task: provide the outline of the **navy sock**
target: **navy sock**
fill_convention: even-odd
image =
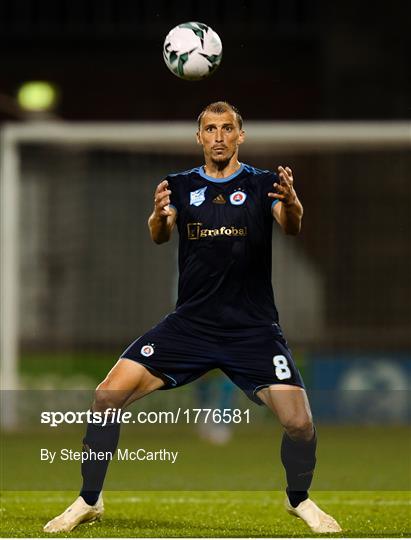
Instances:
[[[316,461],[316,451],[317,441],[315,429],[313,438],[309,441],[291,439],[285,432],[283,435],[281,450],[281,460],[286,471],[287,483],[287,487],[286,491],[291,505],[296,508],[300,503],[308,498],[308,493],[313,477]]]
[[[81,470],[83,481],[83,485],[80,494],[88,505],[94,505],[97,501],[100,493],[102,489],[106,473],[110,460],[108,454],[108,459],[90,459],[82,461]],[[113,423],[103,426],[99,424],[88,423],[86,434],[83,440],[83,451],[90,452],[109,452],[114,453],[117,447],[120,431],[120,423]]]

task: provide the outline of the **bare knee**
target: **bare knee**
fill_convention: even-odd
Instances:
[[[304,390],[300,388],[292,387],[284,385],[274,385],[258,392],[258,396],[277,416],[281,424],[290,438],[297,440],[311,440],[313,436],[314,432],[312,417],[308,400]]]
[[[281,422],[287,434],[291,438],[297,440],[303,440],[307,441],[311,440],[314,434],[314,428],[312,419],[310,415],[304,413],[285,419]]]
[[[108,409],[121,408],[126,407],[134,401],[141,398],[155,390],[164,386],[164,381],[150,373],[145,367],[130,360],[126,359],[120,359],[107,376],[96,388],[93,405],[93,410],[103,412]]]
[[[105,380],[98,385],[95,391],[93,403],[93,411],[105,412],[108,409],[121,408],[126,401],[128,396],[128,392],[124,391],[117,390],[113,390],[110,385],[109,381]]]

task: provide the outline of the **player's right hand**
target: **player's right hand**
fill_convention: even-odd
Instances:
[[[163,180],[157,187],[154,194],[154,213],[157,217],[164,218],[172,215],[172,211],[169,207],[170,201],[170,196],[171,192],[168,188],[168,180]]]

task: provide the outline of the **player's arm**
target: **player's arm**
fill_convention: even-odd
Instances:
[[[270,198],[280,200],[272,207],[272,214],[283,230],[287,234],[296,235],[300,232],[303,213],[303,208],[300,202],[293,186],[293,179],[292,170],[288,167],[279,166],[278,173],[280,183],[273,183],[274,191],[267,194]]]
[[[170,196],[171,192],[168,188],[168,181],[164,179],[157,187],[154,194],[154,209],[148,220],[148,225],[152,239],[155,243],[160,244],[167,242],[170,238],[176,222],[177,213],[175,209],[170,206]]]

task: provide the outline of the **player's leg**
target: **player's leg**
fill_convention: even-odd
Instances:
[[[143,366],[132,360],[122,358],[116,364],[96,390],[92,407],[93,412],[104,412],[109,409],[120,409],[141,398],[164,385],[164,381],[151,373]],[[120,431],[120,423],[108,423],[104,425],[97,423],[89,423],[83,442],[83,449],[87,451],[92,450],[98,452],[109,452],[114,453],[117,447]],[[83,486],[80,494],[88,505],[95,505],[102,488],[109,461],[103,460],[87,460],[82,463]]]
[[[121,358],[98,387],[95,392],[92,408],[93,412],[103,413],[109,409],[120,409],[165,385],[163,380],[149,372],[145,367],[133,360]],[[49,533],[68,532],[74,529],[78,524],[98,519],[103,514],[104,509],[101,492],[109,463],[109,460],[98,460],[90,459],[82,462],[81,471],[83,479],[83,485],[79,497],[61,514],[46,524],[44,531]],[[120,423],[108,423],[104,425],[99,423],[89,423],[83,441],[83,450],[99,452],[115,452],[119,439]]]
[[[278,324],[265,328],[244,332],[226,346],[223,369],[233,382],[243,390],[250,399],[260,404],[265,403],[278,417],[284,429],[281,450],[281,457],[286,471],[287,481],[287,510],[305,521],[314,532],[337,532],[341,530],[337,523],[318,508],[308,497],[308,491],[312,480],[316,459],[316,437],[309,405],[301,376],[294,362],[291,352]]]
[[[281,457],[287,476],[287,492],[291,505],[296,507],[299,503],[308,498],[308,490],[312,482],[316,461],[316,437],[307,396],[303,388],[281,384],[277,384],[261,390],[257,393],[258,397],[275,413],[284,429],[281,450]]]
[[[133,342],[123,353],[120,359],[97,389],[94,396],[93,411],[101,413],[110,408],[123,408],[155,390],[172,388],[189,383],[215,367],[213,359],[217,352],[211,349],[208,342],[202,343],[198,336],[187,330],[186,326],[171,316],[168,316],[156,326]],[[81,495],[64,513],[47,524],[45,528],[45,532],[68,532],[80,523],[98,517],[102,512],[102,501],[100,493],[109,462],[88,460],[82,464],[83,485]],[[120,425],[116,424],[103,426],[99,424],[89,424],[84,440],[85,447],[98,451],[114,452],[118,442]]]
[[[257,395],[277,416],[284,430],[281,448],[281,459],[286,472],[287,482],[287,496],[286,507],[288,512],[304,520],[314,532],[323,533],[340,532],[341,528],[333,518],[324,512],[309,498],[308,493],[313,477],[316,461],[316,451],[317,441],[308,399],[304,389],[296,386],[276,384],[260,390]]]

